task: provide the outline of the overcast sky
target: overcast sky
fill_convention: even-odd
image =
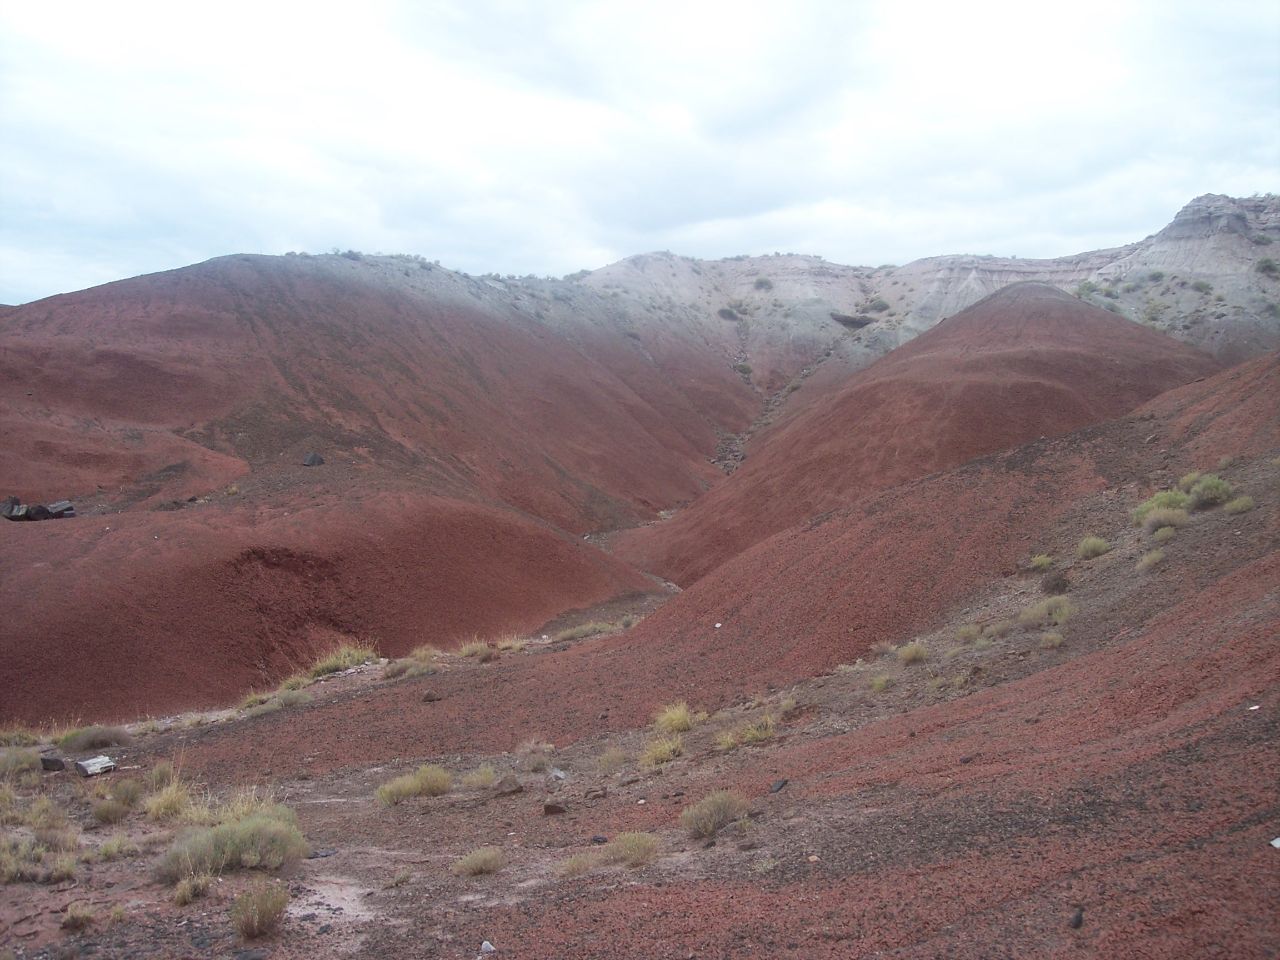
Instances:
[[[1186,201],[1206,191],[1239,195],[1280,190],[1280,4],[1269,0],[1170,2],[769,2],[408,2],[316,3],[0,2],[0,302],[14,303],[231,253],[346,250],[417,253],[463,271],[559,275],[659,248],[705,258],[789,250],[871,265],[945,253],[1053,256],[1138,240],[1165,225]]]

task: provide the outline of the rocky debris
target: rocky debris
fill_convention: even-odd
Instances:
[[[789,780],[785,778],[775,781],[770,787],[770,793],[775,794],[779,792],[789,784]]]
[[[307,859],[316,859],[327,858],[336,855],[337,850],[332,848],[326,848],[313,850],[307,855]]]
[[[567,812],[567,808],[564,804],[556,802],[547,802],[543,804],[543,816],[561,815]]]
[[[0,502],[0,516],[13,521],[37,521],[76,517],[74,506],[71,501],[65,500],[56,501],[48,505],[41,504],[25,505],[14,495]]]
[[[80,761],[76,761],[74,765],[77,772],[83,777],[95,776],[115,770],[116,766],[115,762],[105,755],[100,755]]]
[[[1079,929],[1083,925],[1084,907],[1077,907],[1068,924],[1069,928],[1074,929]]]
[[[426,690],[421,697],[421,702],[427,703],[436,702],[442,699],[440,694],[431,690]]]
[[[60,771],[65,770],[66,766],[65,761],[59,757],[46,755],[42,755],[40,759],[41,761],[41,767],[43,771]]]
[[[497,795],[512,795],[522,792],[524,788],[513,774],[506,774],[495,785],[494,790]]]
[[[302,460],[302,465],[308,467],[314,467],[324,465],[325,461],[321,455],[313,451],[307,453]]]

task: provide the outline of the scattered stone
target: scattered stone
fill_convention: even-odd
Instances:
[[[816,855],[809,855],[806,860],[810,863],[814,863],[819,862],[819,857]]]
[[[317,928],[317,934],[327,934],[331,932],[333,928],[332,924],[326,923]]]
[[[562,770],[558,768],[552,767],[549,772],[548,776],[551,779],[559,781],[563,781],[567,779],[567,774]]]
[[[75,762],[75,770],[83,777],[96,776],[116,769],[116,764],[104,754],[84,760]]]
[[[434,691],[430,690],[424,692],[421,698],[421,702],[427,703],[436,702],[442,699],[441,695]]]
[[[481,943],[480,950],[481,954],[491,954],[497,952],[497,948],[492,945],[489,941],[486,940]]]
[[[270,955],[268,951],[264,949],[255,948],[237,950],[233,955],[234,960],[268,960]]]
[[[308,467],[322,466],[325,462],[324,458],[316,452],[308,452],[304,457],[302,461],[302,465]]]
[[[758,849],[759,845],[756,841],[749,840],[738,843],[737,849],[744,852]]]
[[[1082,928],[1084,912],[1083,907],[1077,907],[1068,924],[1071,929],[1077,929]]]
[[[594,845],[606,845],[609,841],[607,836],[599,835],[595,835],[591,837],[591,843]]]
[[[620,781],[620,785],[625,787],[639,782],[640,778],[636,776],[632,776],[624,779]]]
[[[43,771],[60,771],[65,770],[66,766],[65,762],[62,758],[51,756],[45,756],[41,755],[41,766]]]
[[[708,849],[714,847],[717,845],[716,839],[713,837],[706,839],[702,844],[702,849]]]
[[[602,787],[588,790],[584,795],[584,800],[594,800],[607,798],[608,793],[607,788]]]
[[[497,795],[509,795],[521,793],[524,789],[513,774],[506,774],[496,783],[494,788]]]
[[[772,784],[769,791],[771,794],[775,794],[779,792],[789,784],[789,780],[785,778],[776,781]]]
[[[959,758],[959,763],[963,765],[964,764],[968,764],[972,762],[975,757],[971,755],[967,755]]]
[[[543,812],[544,816],[560,815],[567,812],[567,807],[561,803],[551,802],[546,802],[543,806]]]
[[[1280,837],[1276,837],[1270,841],[1271,846],[1274,848],[1280,849]]]
[[[317,849],[308,854],[307,859],[318,859],[330,857],[337,854],[337,849],[327,848],[322,849]]]

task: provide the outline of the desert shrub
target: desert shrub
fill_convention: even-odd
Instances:
[[[1169,526],[1165,526],[1156,530],[1153,535],[1153,541],[1163,544],[1174,538],[1176,534],[1176,528]]]
[[[746,814],[748,807],[746,799],[736,791],[720,790],[712,793],[697,803],[683,811],[680,817],[681,824],[694,838],[705,839],[714,837],[723,827]]]
[[[562,876],[571,877],[581,876],[595,869],[601,862],[599,852],[585,852],[573,855],[560,863],[558,871]]]
[[[212,882],[212,877],[206,873],[182,878],[176,883],[173,894],[173,902],[179,906],[185,906],[204,896],[207,892]]]
[[[1092,559],[1103,555],[1111,550],[1111,546],[1105,539],[1095,536],[1087,536],[1080,541],[1077,550],[1077,556],[1084,560]]]
[[[232,921],[238,932],[246,939],[253,939],[271,932],[277,927],[287,907],[289,896],[287,888],[281,884],[262,883],[239,895],[234,902],[231,911]]]
[[[652,834],[643,832],[624,832],[619,834],[601,849],[599,856],[600,862],[607,864],[622,864],[632,867],[643,866],[655,860],[660,848],[660,843],[657,837]]]
[[[627,760],[627,753],[618,747],[609,747],[596,758],[596,770],[603,775],[611,775],[623,767]]]
[[[683,754],[683,747],[682,738],[677,734],[673,735],[656,737],[647,744],[641,753],[639,759],[643,766],[653,768],[672,761]]]
[[[776,720],[771,714],[764,714],[759,719],[742,725],[737,728],[735,736],[736,740],[743,744],[752,744],[766,741],[772,738],[776,731]]]
[[[1142,522],[1143,529],[1149,533],[1164,527],[1181,527],[1190,521],[1186,510],[1169,508],[1156,508],[1147,513]]]
[[[61,922],[61,927],[66,930],[79,931],[89,927],[96,919],[96,915],[90,904],[84,901],[74,901],[67,906]]]
[[[1202,294],[1207,294],[1213,291],[1213,287],[1210,282],[1202,280],[1198,280],[1191,283],[1191,287],[1193,290]]]
[[[39,754],[36,750],[27,748],[6,748],[0,751],[0,778],[10,778],[29,771],[37,771],[41,769],[41,763]]]
[[[994,638],[1003,637],[1013,630],[1014,624],[1012,620],[1004,619],[1000,619],[987,624],[983,629],[983,636],[987,638]]]
[[[563,630],[554,635],[554,641],[558,642],[581,639],[599,634],[608,630],[611,625],[605,622],[596,621]]]
[[[153,791],[157,791],[175,781],[178,777],[174,765],[169,761],[160,761],[147,772],[147,785]]]
[[[1043,649],[1055,649],[1061,646],[1065,640],[1060,632],[1054,631],[1042,633],[1039,646]]]
[[[36,826],[33,831],[37,843],[47,851],[62,852],[68,852],[76,850],[79,845],[79,828],[65,822],[59,825],[50,825]]]
[[[729,307],[722,307],[717,312],[718,316],[725,320],[734,321],[738,320],[739,316],[736,311]]]
[[[102,843],[99,847],[97,853],[100,859],[108,862],[134,855],[138,852],[138,847],[123,835],[115,835]]]
[[[174,883],[185,877],[219,873],[239,869],[263,869],[274,870],[298,860],[308,854],[308,846],[297,826],[293,811],[277,803],[247,816],[208,827],[189,829],[179,836],[165,853],[158,868],[160,878]]]
[[[678,701],[661,707],[654,716],[653,725],[659,731],[665,733],[678,733],[687,731],[692,729],[694,725],[694,715],[686,701]]]
[[[452,775],[439,765],[425,764],[412,773],[398,777],[379,787],[376,792],[377,799],[386,806],[397,805],[407,799],[418,796],[439,796],[449,792],[452,785]]]
[[[164,786],[150,794],[143,803],[147,815],[150,819],[160,821],[181,818],[192,808],[192,799],[189,787],[179,779],[173,779]]]
[[[724,751],[735,749],[738,745],[737,731],[733,730],[724,730],[717,734],[714,741],[716,748]]]
[[[897,652],[898,659],[904,664],[910,665],[924,662],[928,656],[928,652],[925,646],[921,643],[917,641],[903,645]]]
[[[1274,259],[1270,258],[1261,258],[1255,265],[1256,271],[1267,276],[1276,276],[1280,271],[1280,267]]]
[[[1068,598],[1061,596],[1055,596],[1039,602],[1025,609],[1019,614],[1018,621],[1022,626],[1036,626],[1050,624],[1061,626],[1076,612],[1076,608]]]
[[[961,626],[956,632],[956,637],[960,642],[965,643],[971,642],[976,639],[981,635],[981,628],[974,624],[967,624]]]
[[[888,641],[881,640],[873,643],[869,646],[869,651],[876,656],[884,656],[894,654],[897,649],[896,645]]]
[[[1137,563],[1136,568],[1139,572],[1144,572],[1162,563],[1165,558],[1165,554],[1163,550],[1157,549],[1145,553]]]
[[[886,691],[894,686],[894,680],[891,676],[885,675],[879,675],[869,680],[869,688],[872,693],[881,693]]]
[[[377,651],[367,644],[343,644],[314,663],[309,670],[310,677],[317,678],[333,674],[365,663],[378,657]]]
[[[34,841],[28,838],[0,837],[0,882],[7,883],[38,880],[41,876],[41,863],[45,852],[38,847]]]
[[[37,830],[48,829],[55,829],[65,827],[69,822],[67,815],[49,796],[39,796],[28,807],[24,818],[26,823]]]
[[[1051,568],[1053,564],[1053,557],[1047,554],[1038,554],[1030,558],[1029,567],[1033,572],[1043,572]]]
[[[78,752],[102,749],[115,746],[130,745],[133,741],[129,733],[123,727],[95,725],[70,731],[57,739],[58,746],[69,752]]]
[[[543,772],[550,766],[551,758],[555,751],[554,744],[535,738],[521,742],[515,751],[520,760],[521,767],[530,772]]]
[[[0,747],[24,747],[35,746],[39,741],[39,736],[24,728],[10,728],[0,729]]]
[[[755,289],[765,291],[772,290],[774,285],[770,279],[766,277],[758,277],[755,281],[753,285]]]
[[[312,677],[304,673],[295,673],[282,681],[278,688],[278,692],[302,689],[310,685],[313,681]]]
[[[1255,505],[1255,500],[1250,496],[1244,495],[1233,499],[1226,503],[1224,507],[1225,512],[1232,515],[1244,513],[1254,509]]]
[[[733,364],[733,370],[741,375],[749,377],[751,375],[753,368],[748,364],[740,362]]]
[[[490,662],[498,656],[497,650],[486,642],[474,641],[462,645],[458,650],[458,655],[467,658],[473,658],[482,663]]]
[[[496,642],[496,649],[501,652],[508,652],[517,653],[523,651],[527,642],[515,635],[509,635],[498,639]]]
[[[1187,507],[1190,501],[1189,495],[1181,490],[1168,490],[1157,492],[1133,510],[1132,518],[1135,525],[1141,525],[1149,513],[1158,509],[1181,510]]]
[[[1189,493],[1192,488],[1202,475],[1201,471],[1193,471],[1182,476],[1177,483],[1177,488],[1180,492]]]
[[[472,851],[456,861],[452,868],[453,872],[460,876],[473,876],[491,874],[501,869],[505,863],[505,858],[501,849],[493,846],[484,846]]]
[[[102,799],[92,805],[92,814],[95,820],[104,824],[114,824],[122,820],[128,815],[129,809],[126,805],[115,799]]]
[[[497,772],[493,766],[486,764],[464,775],[461,780],[463,786],[472,789],[483,789],[492,787],[497,780]]]
[[[271,699],[271,693],[252,691],[246,694],[240,703],[240,708],[244,710],[249,710],[266,703]]]
[[[1194,484],[1190,492],[1191,506],[1196,509],[1206,509],[1228,501],[1232,497],[1233,487],[1215,474],[1205,474]]]

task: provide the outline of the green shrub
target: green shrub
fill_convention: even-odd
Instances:
[[[559,642],[582,639],[602,633],[610,629],[610,623],[596,621],[563,630],[554,635],[553,641]]]
[[[486,789],[493,786],[498,779],[496,770],[492,765],[486,764],[466,774],[461,778],[462,786],[472,789]]]
[[[1202,294],[1207,294],[1213,291],[1213,285],[1207,281],[1201,280],[1196,280],[1191,285],[1192,289]]]
[[[773,289],[773,283],[768,277],[759,277],[754,281],[754,289],[767,291]]]
[[[1047,554],[1037,554],[1030,559],[1029,564],[1029,568],[1035,572],[1044,572],[1053,566],[1053,557]]]
[[[757,720],[743,724],[735,731],[735,740],[742,744],[752,744],[767,741],[774,736],[776,729],[776,720],[771,714],[765,714]]]
[[[886,691],[894,686],[894,680],[891,676],[885,675],[879,675],[869,680],[869,688],[872,693],[881,693]]]
[[[928,656],[927,648],[921,643],[917,641],[913,641],[902,646],[897,652],[898,658],[903,664],[910,665],[924,662]]]
[[[1142,524],[1144,530],[1149,533],[1165,527],[1181,527],[1189,522],[1189,516],[1185,510],[1168,508],[1157,508],[1148,512],[1143,519]]]
[[[1132,518],[1135,525],[1143,524],[1148,514],[1153,511],[1159,509],[1181,510],[1187,507],[1190,502],[1189,495],[1179,490],[1169,490],[1158,492],[1149,498],[1132,511]]]
[[[1280,267],[1274,259],[1270,258],[1262,258],[1256,263],[1255,267],[1256,271],[1267,276],[1276,276],[1280,271]]]
[[[1111,550],[1111,546],[1105,539],[1094,536],[1088,536],[1082,539],[1077,549],[1077,556],[1084,560],[1092,559],[1103,555]]]
[[[669,762],[682,755],[683,751],[682,738],[678,735],[664,736],[655,738],[646,745],[639,758],[642,765],[653,768]]]
[[[378,788],[376,792],[377,799],[385,805],[390,806],[397,805],[407,799],[418,796],[438,796],[448,793],[452,785],[452,776],[446,769],[434,764],[421,765],[415,772],[394,779]]]
[[[1055,649],[1059,647],[1063,644],[1064,640],[1063,636],[1060,632],[1050,631],[1042,634],[1040,642],[1041,649]]]
[[[1014,626],[1013,621],[1006,619],[1001,619],[987,624],[983,629],[983,636],[987,638],[995,638],[1002,637],[1011,632]]]
[[[967,624],[960,627],[956,632],[956,636],[959,641],[963,643],[969,643],[978,638],[981,634],[981,629],[975,624]]]
[[[39,736],[24,728],[10,728],[0,729],[0,747],[26,747],[35,746],[39,741]]]
[[[1250,496],[1244,495],[1233,499],[1226,503],[1224,507],[1225,512],[1234,515],[1244,513],[1252,510],[1255,506],[1255,500]]]
[[[1204,474],[1193,486],[1190,493],[1191,504],[1194,509],[1206,509],[1228,501],[1232,497],[1233,489],[1231,485],[1214,474]]]
[[[1177,484],[1177,489],[1184,493],[1189,493],[1192,488],[1202,475],[1201,471],[1193,471],[1182,476]],[[1187,505],[1184,502],[1183,506]]]
[[[0,751],[0,778],[9,778],[30,771],[37,771],[41,769],[41,763],[39,754],[35,749],[21,748],[5,748]]]
[[[218,875],[226,871],[241,869],[262,869],[273,870],[297,861],[308,854],[308,846],[297,826],[294,812],[283,805],[271,804],[250,815],[213,826],[187,830],[176,839],[162,858],[158,871],[161,878],[174,883],[184,878],[204,874]]]
[[[600,850],[600,862],[607,864],[623,864],[630,867],[640,867],[652,862],[657,856],[660,849],[660,843],[657,837],[652,834],[643,832],[622,832]]]
[[[1174,538],[1177,532],[1175,527],[1169,526],[1157,528],[1153,535],[1153,541],[1163,544]]]
[[[748,807],[746,799],[736,791],[720,790],[712,793],[694,805],[684,810],[680,817],[681,824],[694,838],[707,839],[715,836],[723,827],[746,814]]]
[[[1076,608],[1068,598],[1061,596],[1054,596],[1039,602],[1027,608],[1020,613],[1018,619],[1019,623],[1025,626],[1037,626],[1049,624],[1061,626],[1076,612]]]

